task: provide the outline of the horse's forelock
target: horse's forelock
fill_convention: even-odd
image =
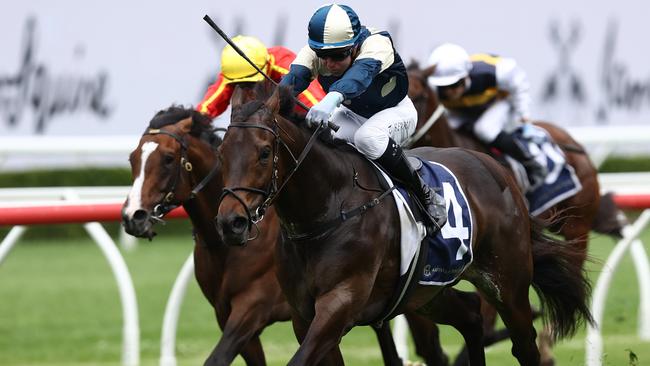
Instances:
[[[172,124],[174,124],[183,119],[191,117],[194,111],[193,109],[184,107],[179,105],[173,105],[168,108],[160,111],[156,113],[150,122],[149,125],[150,128],[160,128]]]

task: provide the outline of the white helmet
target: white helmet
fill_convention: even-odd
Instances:
[[[446,86],[451,85],[468,76],[472,66],[469,55],[463,48],[455,44],[449,43],[445,43],[436,48],[430,55],[428,65],[435,65],[434,73],[427,79],[432,86]]]

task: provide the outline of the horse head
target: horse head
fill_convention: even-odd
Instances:
[[[292,159],[280,159],[285,154],[294,160],[288,164],[296,163],[295,154],[284,140],[294,142],[294,136],[286,131],[297,127],[282,116],[291,115],[294,104],[290,88],[279,87],[268,100],[258,94],[257,99],[243,104],[233,103],[230,126],[219,149],[222,160],[222,175],[225,187],[222,195],[217,218],[217,228],[225,243],[232,245],[243,245],[255,237],[251,237],[251,229],[257,229],[257,222],[262,219],[273,198],[279,191],[287,169],[285,162]],[[282,121],[282,128],[278,121]]]
[[[192,198],[216,173],[216,157],[213,146],[220,144],[220,139],[213,134],[210,118],[192,109],[173,106],[156,114],[142,136],[136,149],[129,156],[133,180],[132,188],[122,208],[122,217],[125,230],[132,235],[152,239],[156,234],[153,230],[153,225],[164,217],[168,212]],[[198,175],[204,175],[206,179],[197,178]]]

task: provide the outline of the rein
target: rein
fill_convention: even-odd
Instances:
[[[403,145],[407,148],[416,142],[425,135],[428,131],[438,120],[446,111],[443,105],[440,103],[436,109],[423,126],[416,131],[412,136],[407,139]]]
[[[237,122],[229,124],[228,128],[257,128],[273,134],[275,139],[275,148],[273,154],[272,178],[268,188],[264,190],[247,187],[240,187],[224,188],[219,203],[228,195],[233,196],[244,208],[248,217],[248,226],[249,232],[254,225],[259,234],[258,223],[264,218],[264,214],[270,205],[274,202],[295,172],[299,169],[307,155],[312,148],[318,136],[327,126],[321,123],[314,131],[297,159],[276,129],[282,130],[274,118],[274,129],[263,125]],[[357,207],[347,211],[341,210],[337,217],[322,224],[317,228],[307,233],[293,235],[286,232],[288,240],[301,241],[313,239],[326,235],[346,221],[365,212],[378,204],[394,190],[396,186],[392,186],[377,197]],[[279,175],[277,165],[279,159],[278,154],[280,144],[284,147],[292,158],[294,166],[278,188]],[[235,192],[242,191],[260,194],[265,199],[252,215],[251,210],[241,197]],[[257,236],[248,239],[248,241],[254,240]],[[355,182],[358,178],[355,173]]]
[[[155,206],[152,213],[152,219],[158,221],[163,222],[162,217],[180,205],[172,203],[174,202],[176,186],[182,173],[181,168],[182,166],[186,172],[191,173],[193,169],[193,166],[187,156],[188,147],[184,137],[169,131],[161,129],[148,129],[143,135],[158,135],[160,134],[170,136],[180,144],[181,148],[181,157],[177,172],[174,176],[173,180],[164,197],[163,202]],[[189,199],[194,199],[199,192],[213,179],[217,172],[218,164],[215,163],[208,174],[191,190]],[[190,181],[194,181],[193,177],[190,173]]]
[[[318,135],[326,127],[320,124],[313,133],[297,159],[292,151],[280,136],[277,130],[280,128],[275,118],[274,121],[274,129],[264,125],[236,122],[231,123],[227,128],[254,128],[266,131],[274,135],[275,145],[273,155],[272,178],[268,188],[265,190],[247,187],[240,187],[224,188],[219,201],[220,203],[226,196],[231,195],[244,207],[248,218],[248,225],[249,231],[254,225],[259,230],[256,224],[262,220],[267,209],[274,201],[293,175],[299,168],[314,144]],[[278,188],[278,153],[280,146],[283,146],[292,158],[294,165],[293,169]],[[235,191],[242,191],[256,193],[261,195],[265,199],[255,210],[254,215],[241,197]],[[248,241],[254,240],[257,236],[248,239]]]

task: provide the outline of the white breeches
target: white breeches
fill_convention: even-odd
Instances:
[[[378,159],[386,150],[390,137],[399,144],[403,143],[408,137],[414,133],[417,123],[417,112],[410,98],[406,96],[398,105],[381,111],[368,118],[363,117],[353,112],[343,105],[337,108],[332,116],[332,122],[340,126],[340,130],[333,135],[354,144],[359,151],[372,160]]]

